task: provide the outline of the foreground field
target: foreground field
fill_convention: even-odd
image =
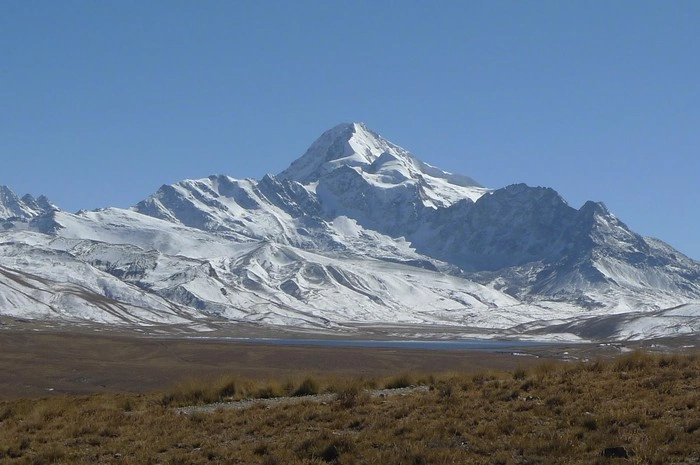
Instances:
[[[614,463],[687,464],[700,462],[700,357],[695,355],[653,355],[636,352],[611,359],[582,363],[541,362],[531,367],[429,376],[408,374],[385,378],[334,376],[310,376],[264,381],[227,376],[211,382],[191,381],[156,394],[107,394],[4,401],[0,405],[0,462],[10,464],[206,464],[210,463],[279,464],[438,464],[485,463],[489,464]],[[298,400],[294,402],[283,399],[205,413],[180,414],[175,406],[204,402],[287,395]],[[370,390],[387,387],[399,388],[414,384],[428,386],[420,390],[404,390],[399,395],[371,396]],[[319,400],[316,393],[332,393]]]

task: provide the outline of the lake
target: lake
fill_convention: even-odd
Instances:
[[[445,350],[460,350],[464,349],[492,351],[508,348],[518,348],[557,344],[549,341],[487,340],[472,339],[468,340],[364,340],[342,339],[295,339],[273,338],[250,338],[228,337],[195,337],[194,339],[251,343],[260,343],[278,345],[303,346],[365,347],[372,348],[391,348]]]

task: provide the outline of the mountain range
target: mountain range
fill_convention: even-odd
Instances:
[[[517,184],[498,189],[485,188],[470,177],[449,173],[428,164],[359,123],[341,124],[323,133],[304,154],[282,172],[256,180],[217,175],[161,186],[154,194],[128,209],[110,208],[68,214],[43,196],[18,198],[8,187],[0,186],[0,316],[65,324],[101,324],[150,331],[184,330],[201,332],[246,326],[344,334],[382,330],[382,334],[440,337],[490,337],[550,339],[636,339],[697,333],[700,328],[700,264],[659,240],[636,235],[601,203],[590,202],[573,209],[554,189]]]

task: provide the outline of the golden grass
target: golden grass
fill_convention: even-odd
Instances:
[[[569,364],[546,362],[531,368],[470,374],[450,373],[429,377],[403,373],[388,379],[357,379],[304,375],[292,380],[251,381],[227,377],[205,383],[192,381],[157,395],[103,395],[19,400],[0,402],[0,464],[367,464],[592,464],[600,463],[687,464],[700,462],[700,357],[693,355],[654,355],[632,353],[607,361]],[[180,415],[172,406],[221,400],[336,392],[335,401],[316,402],[302,398],[295,403],[256,404],[248,408]],[[371,397],[366,389],[413,384],[419,381],[430,384],[430,390],[383,397]]]

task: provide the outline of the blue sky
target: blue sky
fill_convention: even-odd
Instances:
[[[65,210],[133,205],[167,183],[219,173],[241,178],[281,172],[326,129],[344,121],[359,121],[437,167],[470,176],[495,189],[516,182],[553,187],[576,209],[589,199],[603,202],[636,232],[660,238],[695,259],[700,259],[700,182],[700,27],[700,1],[596,1],[295,1],[6,1],[0,5],[0,182],[20,193],[44,194]]]

